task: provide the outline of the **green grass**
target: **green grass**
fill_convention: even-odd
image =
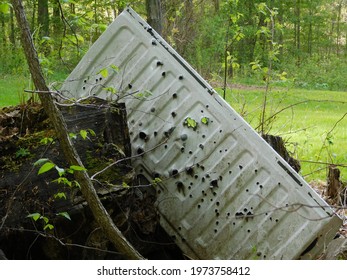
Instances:
[[[30,79],[23,76],[16,76],[10,75],[8,76],[1,76],[0,79],[0,107],[15,105],[22,103],[26,100],[32,95],[24,92],[24,89],[29,89],[31,88]]]
[[[282,136],[287,144],[287,148],[301,161],[302,169],[301,173],[307,181],[311,181],[315,179],[326,180],[326,164],[318,164],[313,162],[319,162],[341,164],[347,166],[347,115],[347,92],[325,91],[297,89],[289,89],[277,88],[271,90],[267,97],[266,115],[265,119],[269,120],[264,127],[264,132],[276,135]],[[228,92],[226,98],[233,108],[243,116],[257,131],[261,130],[260,122],[262,111],[262,107],[265,89],[259,87],[257,88],[242,87]],[[346,168],[341,168],[342,179],[346,180],[347,172]]]
[[[28,93],[24,90],[33,90],[33,85],[31,79],[22,75],[5,75],[1,76],[0,74],[0,108],[3,107],[21,104],[27,100],[32,97],[36,100],[38,100],[37,94],[32,93]],[[55,72],[50,78],[48,82],[52,81],[56,82],[56,81],[60,82],[64,80],[67,76],[67,74],[62,72]]]

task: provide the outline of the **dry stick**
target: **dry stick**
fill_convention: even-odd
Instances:
[[[53,124],[66,159],[70,165],[77,165],[83,167],[83,164],[80,159],[78,154],[73,146],[70,138],[68,134],[65,122],[61,113],[57,108],[51,95],[44,93],[40,93],[40,91],[45,92],[50,92],[45,82],[34,45],[32,39],[22,3],[20,0],[11,0],[14,9],[18,24],[20,28],[22,44],[35,87],[39,91],[39,97],[44,108]],[[76,180],[80,183],[81,191],[89,206],[96,220],[99,224],[105,234],[117,249],[121,253],[128,258],[133,259],[144,259],[128,242],[115,225],[106,210],[103,206],[88,175],[86,171],[79,171],[74,173]]]
[[[15,231],[32,233],[37,235],[37,237],[50,238],[56,240],[61,245],[67,247],[76,247],[84,249],[91,250],[108,253],[115,254],[119,255],[120,253],[119,252],[102,249],[95,247],[88,246],[79,244],[64,242],[63,240],[52,234],[50,234],[46,232],[42,232],[38,230],[34,230],[19,228],[11,228],[7,227],[4,229],[11,231]]]
[[[306,103],[312,102],[316,102],[321,103],[319,102],[325,103],[323,102],[337,103],[346,104],[347,102],[342,101],[326,100],[310,99],[305,100],[299,101],[297,102],[287,106],[276,112],[266,119],[263,121],[268,122],[277,115],[286,110],[299,105]],[[262,125],[260,124],[254,129],[256,130]]]
[[[150,152],[154,150],[160,146],[164,144],[168,141],[168,138],[165,138],[162,142],[150,149],[141,153],[140,154],[125,158],[118,160],[110,164],[103,169],[97,172],[89,178],[92,180],[94,180],[94,178],[107,170],[113,166],[118,164],[124,161],[128,161],[126,160],[137,158],[142,156],[145,154]]]
[[[327,165],[331,165],[331,163],[327,162],[319,161],[305,160],[301,160],[301,162],[312,163],[312,164]],[[347,168],[347,164],[334,164],[334,166],[345,168]]]

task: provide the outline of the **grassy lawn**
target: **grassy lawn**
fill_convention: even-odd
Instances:
[[[281,89],[276,88],[271,90],[267,97],[266,116],[269,120],[264,127],[265,134],[266,133],[282,136],[287,144],[287,148],[301,161],[302,169],[301,173],[308,182],[316,179],[326,180],[326,164],[318,164],[314,162],[320,162],[340,164],[347,166],[347,115],[347,92],[341,92],[295,89]],[[260,122],[262,111],[262,106],[265,89],[258,87],[238,87],[227,93],[227,100],[235,110],[239,112],[257,131],[261,131]],[[346,181],[347,173],[347,168],[341,168],[342,179]]]
[[[0,77],[0,107],[14,105],[22,103],[29,98],[30,98],[31,94],[26,93],[25,94],[24,89],[30,89],[32,85],[31,84],[30,79],[23,76],[16,76],[10,75],[12,76],[4,76]]]
[[[321,91],[315,90],[293,89],[276,88],[271,90],[267,97],[266,119],[270,119],[264,127],[265,133],[269,133],[283,137],[287,144],[287,148],[301,161],[302,169],[301,173],[308,182],[317,179],[326,180],[326,164],[318,164],[314,162],[321,162],[347,165],[347,115],[347,92]],[[260,119],[265,88],[257,86],[238,86],[227,92],[227,100],[235,110],[241,114],[256,130],[260,132]],[[21,76],[0,77],[0,107],[19,104],[30,98],[32,94],[24,93],[24,89],[30,89],[32,85],[29,78]],[[341,168],[341,175],[343,180],[347,180],[347,168]],[[60,75],[57,80],[63,81],[64,77]]]
[[[17,105],[23,103],[27,100],[32,97],[36,100],[38,100],[37,94],[27,93],[23,90],[33,90],[33,85],[31,79],[22,75],[15,76],[15,75],[7,75],[5,76],[0,76],[0,108],[6,106]],[[48,81],[49,84],[52,81],[56,82],[60,82],[64,81],[67,76],[67,73],[61,72],[57,72],[52,75]]]

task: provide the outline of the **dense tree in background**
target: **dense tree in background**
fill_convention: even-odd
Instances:
[[[326,88],[346,90],[347,84],[341,74],[346,64],[347,56],[347,0],[251,0],[247,1],[233,0],[132,0],[127,2],[141,15],[185,58],[206,78],[222,76],[226,67],[229,77],[249,78],[255,75],[252,71],[252,64],[257,63],[263,67],[267,66],[269,55],[268,33],[274,31],[274,41],[280,46],[273,70],[284,71],[300,86],[309,83],[308,78],[312,79],[312,85],[319,85]],[[100,1],[90,0],[73,1],[47,0],[26,0],[25,5],[33,36],[41,56],[50,68],[63,69],[59,66],[63,64],[67,72],[74,67],[84,53],[114,19],[125,7],[125,1],[117,0],[104,0]],[[0,57],[0,73],[16,73],[23,72],[23,56],[17,49],[18,43],[12,9],[7,0],[0,0],[0,51],[9,55]],[[273,15],[273,26],[271,26],[270,11]],[[324,70],[318,76],[318,69]]]
[[[38,0],[37,11],[37,23],[39,30],[40,37],[48,37],[50,32],[49,20],[48,0]]]
[[[162,34],[163,24],[162,12],[161,1],[159,0],[146,0],[147,21],[159,34]]]

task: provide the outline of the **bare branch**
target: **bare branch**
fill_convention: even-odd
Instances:
[[[166,139],[157,145],[150,149],[141,153],[130,157],[124,158],[121,159],[114,162],[107,166],[103,169],[97,172],[89,178],[91,178],[91,180],[94,180],[95,177],[101,174],[113,166],[118,164],[124,161],[140,157],[147,153],[148,153],[154,150],[162,145],[166,143],[169,138],[166,138]]]

